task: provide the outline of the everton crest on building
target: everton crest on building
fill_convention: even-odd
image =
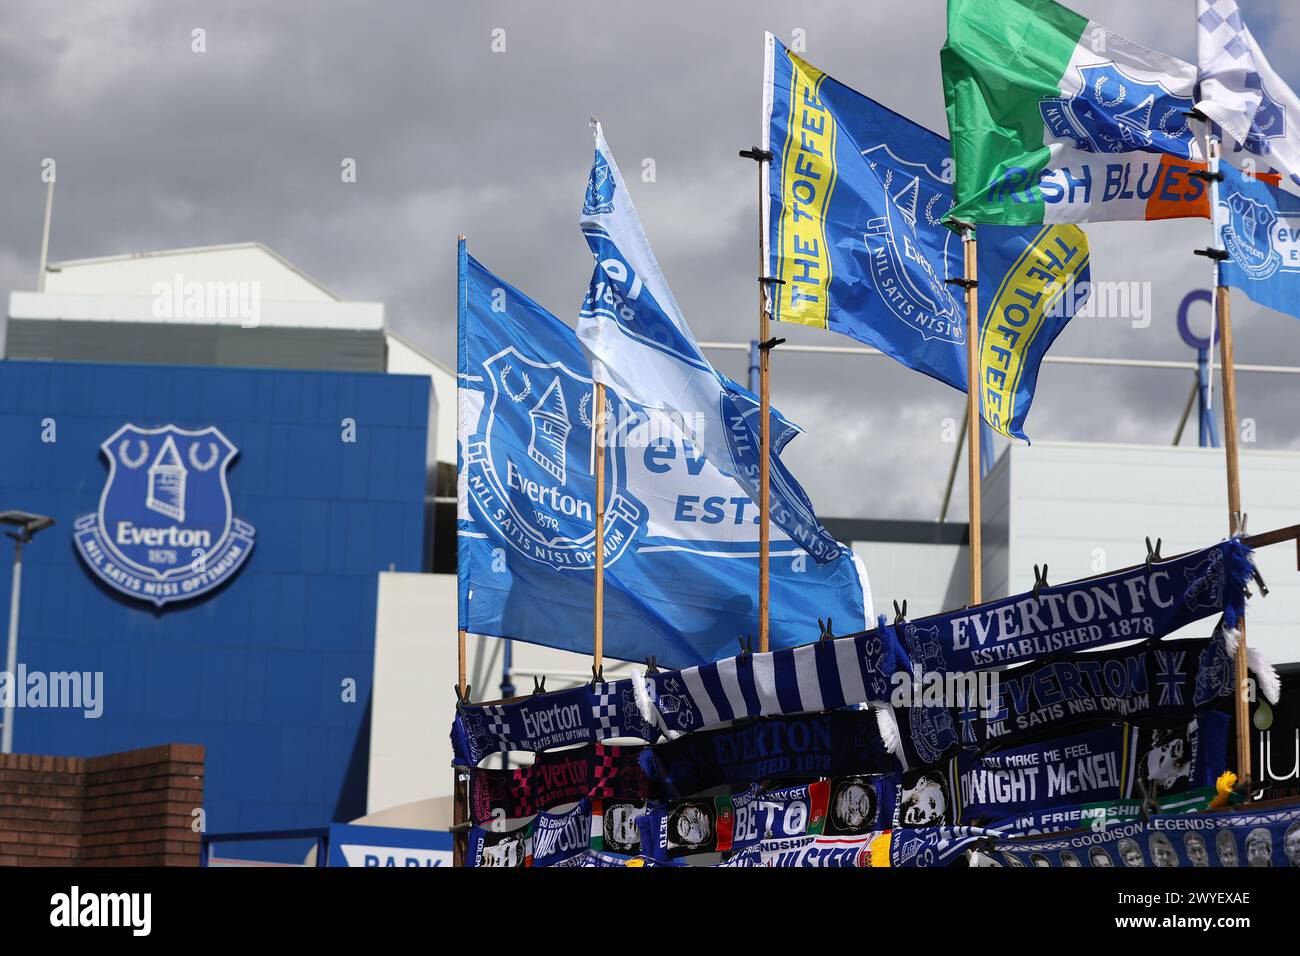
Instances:
[[[255,528],[233,515],[226,471],[239,450],[214,426],[192,431],[169,425],[149,429],[126,423],[100,445],[108,463],[108,474],[97,511],[78,516],[74,528],[75,545],[90,569],[109,586],[130,597],[161,605],[206,594],[236,573],[248,557],[254,542]]]

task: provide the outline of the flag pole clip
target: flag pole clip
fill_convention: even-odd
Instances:
[[[740,650],[738,656],[742,660],[752,656],[752,635],[746,635],[738,637]]]
[[[1162,539],[1158,537],[1153,549],[1150,538],[1146,536],[1145,540],[1147,551],[1147,555],[1145,561],[1145,567],[1148,573],[1151,569],[1153,562],[1163,560],[1161,553]]]
[[[831,619],[828,617],[825,622],[819,617],[818,621],[820,632],[819,642],[825,644],[835,639],[833,632]]]
[[[738,154],[740,158],[746,158],[758,162],[771,162],[775,155],[769,150],[764,150],[759,147],[755,146],[747,150],[740,150]]]
[[[647,676],[658,673],[657,660],[656,656],[648,655],[646,658],[646,666],[645,673]]]
[[[592,677],[591,686],[594,687],[605,682],[603,676],[603,666],[598,666],[593,663],[592,668]]]
[[[533,689],[530,696],[535,696],[546,693],[545,684],[546,678],[544,674],[540,679],[535,675],[533,675],[534,688]]]
[[[907,601],[905,598],[900,605],[897,600],[892,601],[895,613],[895,618],[893,624],[896,627],[905,622],[907,613]]]
[[[781,344],[787,341],[785,338],[777,337],[773,337],[763,342],[757,344],[758,349],[765,352],[770,351]]]
[[[1204,256],[1216,261],[1223,261],[1228,259],[1229,255],[1226,250],[1214,248],[1192,250],[1195,255]]]
[[[453,686],[456,699],[455,707],[458,714],[464,715],[466,712],[466,706],[470,701],[471,686],[466,684],[462,693],[461,685],[457,684]]]
[[[978,280],[973,278],[960,277],[956,278],[949,278],[944,280],[945,284],[959,286],[965,289],[973,289],[978,288]]]
[[[1217,170],[1212,172],[1208,170],[1195,169],[1189,172],[1189,176],[1205,181],[1220,182],[1224,181],[1224,174]]]
[[[1043,587],[1049,586],[1047,578],[1048,566],[1045,562],[1040,569],[1036,563],[1034,567],[1035,582],[1032,590],[1033,596],[1035,601],[1040,601],[1040,592]]]
[[[1184,117],[1202,122],[1210,122],[1209,117],[1199,110],[1193,107],[1193,108],[1183,111],[1182,114]]]

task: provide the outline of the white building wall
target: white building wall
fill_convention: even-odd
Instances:
[[[1041,442],[1031,446],[1011,445],[985,482],[983,495],[986,511],[985,600],[1032,589],[1034,563],[1048,563],[1050,582],[1060,582],[1140,563],[1147,557],[1143,537],[1163,538],[1162,554],[1172,555],[1208,545],[1227,536],[1226,482],[1223,449]],[[1248,609],[1248,639],[1276,663],[1300,661],[1300,582],[1295,544],[1287,543],[1259,550],[1255,560],[1271,592],[1266,599],[1256,594]],[[1248,531],[1255,533],[1300,523],[1300,452],[1242,450],[1242,502],[1249,516]],[[1191,627],[1182,637],[1208,632],[1208,625]],[[997,587],[997,568],[1006,568],[1006,581]]]

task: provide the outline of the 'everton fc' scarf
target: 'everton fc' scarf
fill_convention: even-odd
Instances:
[[[619,737],[639,738],[650,743],[682,733],[707,729],[735,719],[817,711],[870,702],[884,707],[889,697],[894,672],[911,669],[892,632],[879,629],[860,634],[761,654],[747,654],[697,667],[646,674],[625,680],[569,689],[499,704],[461,706],[451,730],[456,764],[474,768],[489,755],[515,750],[532,752]]]
[[[750,723],[681,737],[644,751],[641,758],[653,793],[671,798],[685,797],[719,785],[740,788],[769,779],[887,773],[900,769],[897,759],[885,749],[872,711],[841,710],[824,713],[759,719]]]
[[[540,753],[531,766],[509,769],[471,769],[469,777],[469,806],[472,822],[482,824],[493,820],[526,817],[560,804],[592,797],[644,800],[647,796],[647,781],[638,761],[642,747],[623,747],[597,743],[578,748]]]
[[[902,626],[902,644],[914,667],[924,672],[964,672],[1040,658],[1066,651],[1093,648],[1145,638],[1160,638],[1198,620],[1223,612],[1225,629],[1234,630],[1244,610],[1244,593],[1253,571],[1250,549],[1236,537],[1210,547],[1179,557],[1096,578],[1041,588],[1038,595],[1028,592],[964,610],[917,619]]]
[[[1300,867],[1300,807],[1293,803],[1279,806],[1257,805],[1243,811],[1161,815],[1151,816],[1146,824],[1138,822],[1120,824],[1101,830],[1022,840],[995,839],[988,854],[995,865],[1057,867]]]

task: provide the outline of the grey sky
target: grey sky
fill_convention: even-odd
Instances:
[[[698,338],[744,341],[755,335],[756,219],[754,169],[735,152],[757,141],[763,32],[805,31],[808,59],[845,83],[940,132],[946,132],[937,53],[945,36],[943,0],[664,2],[230,2],[10,0],[0,41],[0,217],[0,287],[34,286],[43,200],[41,158],[56,158],[58,177],[51,257],[57,259],[259,239],[345,297],[383,300],[393,327],[449,364],[454,358],[454,240],[465,231],[475,257],[571,323],[591,273],[590,255],[576,225],[592,148],[586,118],[600,116],[663,268]],[[960,419],[964,396],[882,358],[811,357],[776,353],[773,399],[808,431],[785,455],[824,515],[934,518],[953,448],[942,441],[944,418]],[[1174,329],[1174,311],[1185,290],[1207,284],[1208,267],[1190,251],[1208,242],[1205,221],[1090,226],[1094,279],[1152,281],[1154,322],[1147,330],[1114,320],[1075,320],[1055,344],[1054,354],[1191,358]],[[1190,373],[1046,367],[1027,427],[1033,439],[1169,442],[1190,384]],[[1074,8],[1135,41],[1187,59],[1194,59],[1193,0],[1074,0]],[[1241,415],[1256,419],[1259,448],[1300,448],[1299,383],[1291,377],[1246,375],[1240,381]],[[1233,296],[1238,361],[1300,365],[1300,323]],[[1300,5],[1278,0],[1238,0],[1275,67],[1298,85]],[[825,332],[781,327],[792,343],[854,344]],[[725,354],[718,367],[743,380],[744,358]],[[647,156],[656,162],[657,182],[643,183],[636,173]],[[358,182],[340,182],[342,158],[357,159]],[[194,28],[206,30],[207,53],[190,52]],[[505,30],[505,53],[491,51],[493,29]]]

